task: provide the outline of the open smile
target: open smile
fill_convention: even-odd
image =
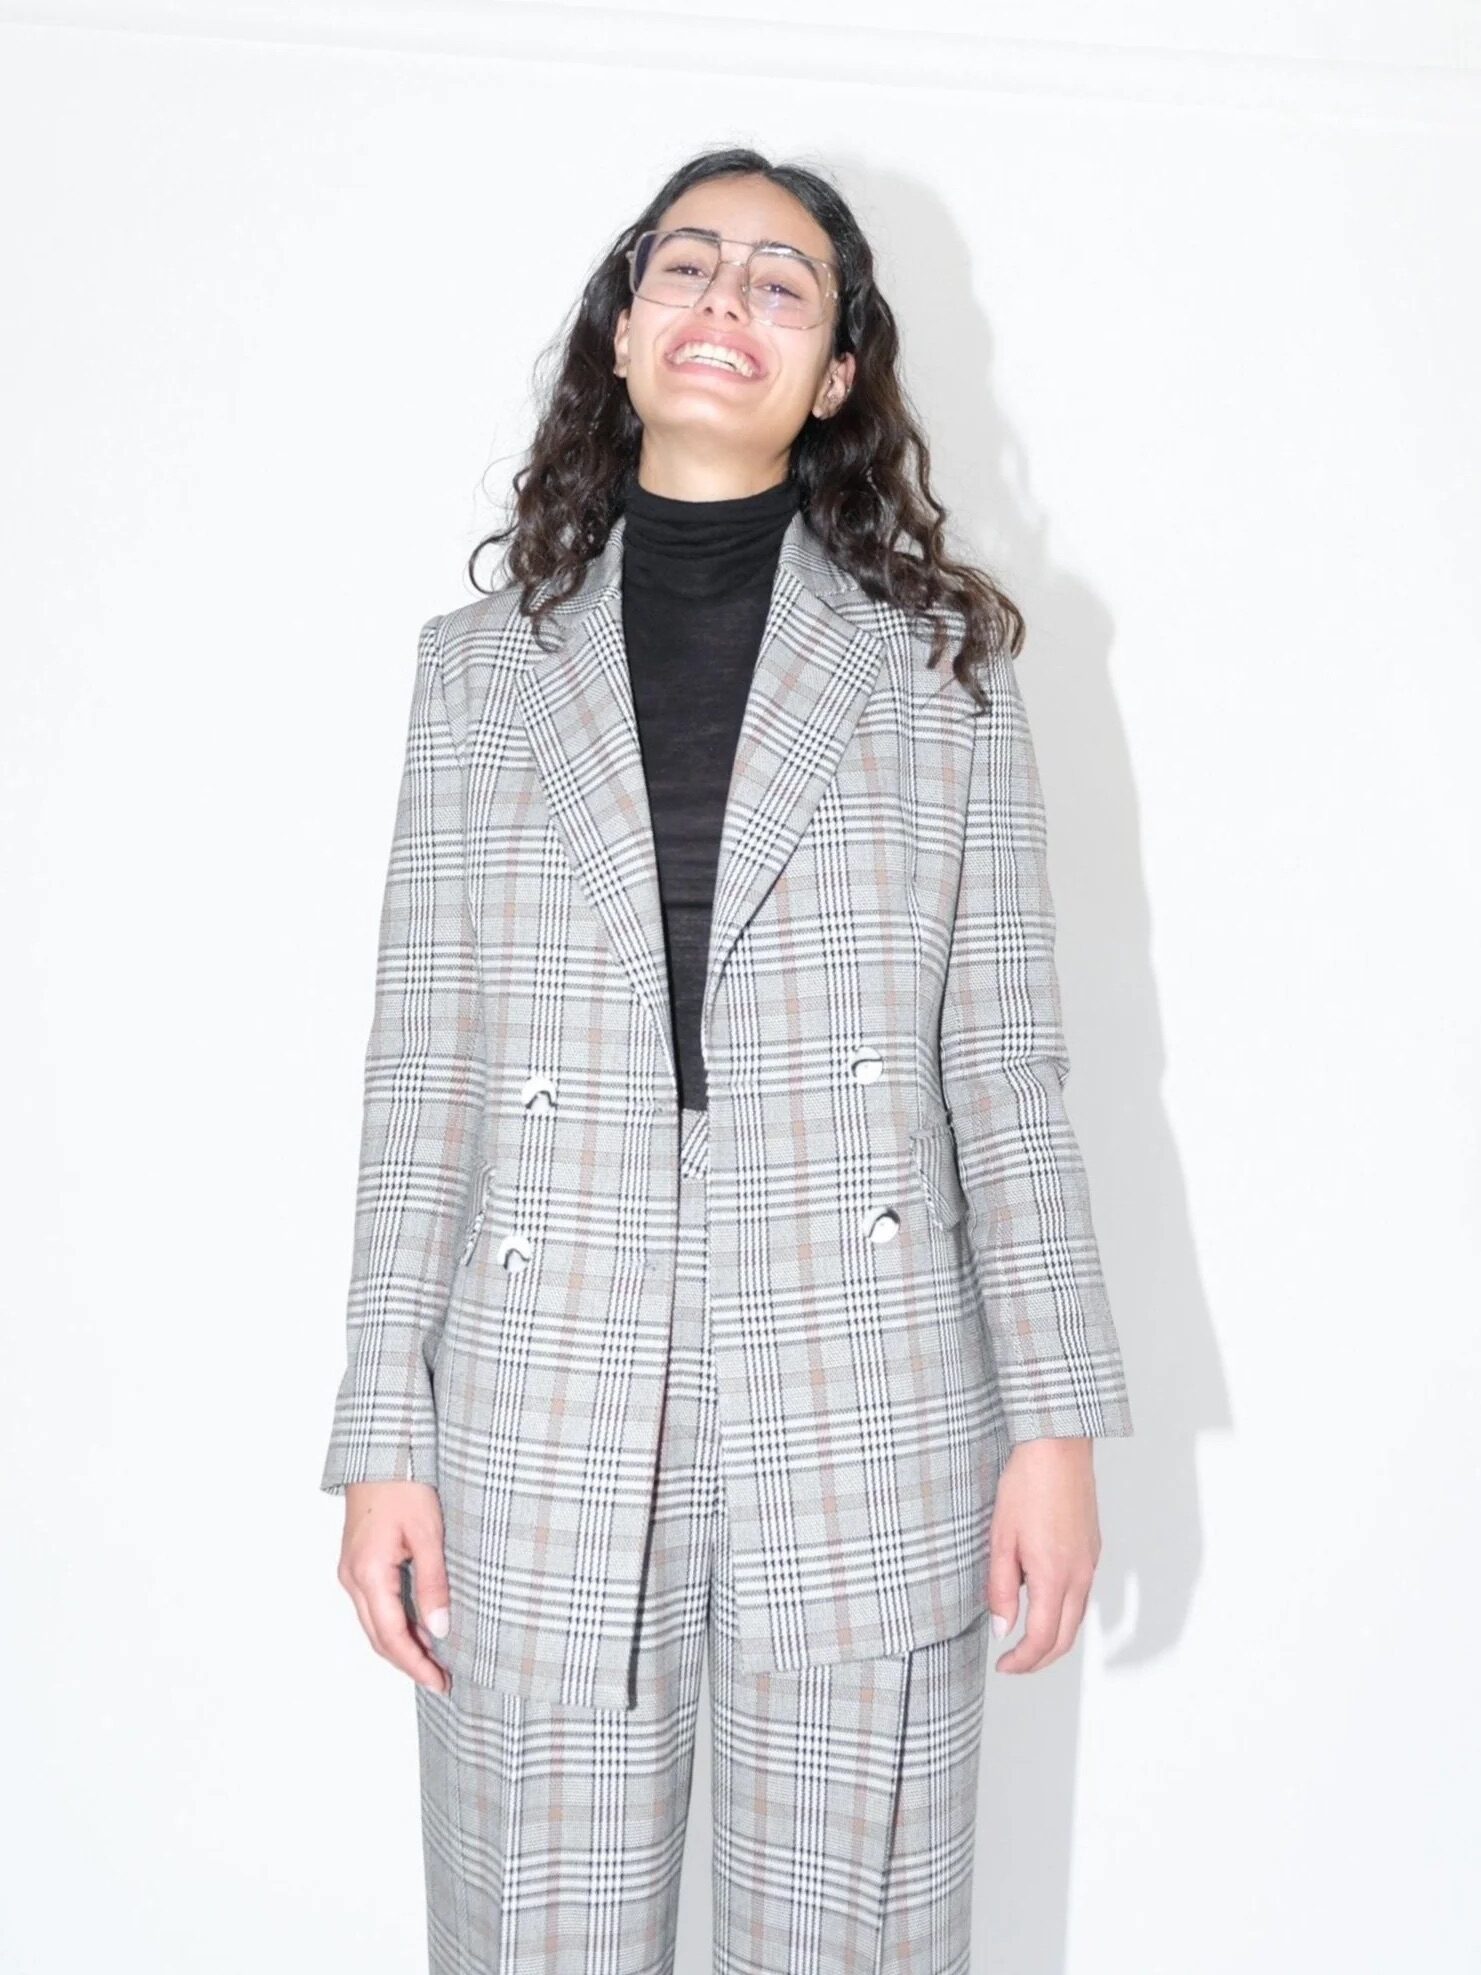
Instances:
[[[735,346],[705,338],[688,338],[667,355],[666,362],[673,368],[710,370],[720,375],[740,378],[745,381],[758,381],[763,374],[760,365],[744,351]]]

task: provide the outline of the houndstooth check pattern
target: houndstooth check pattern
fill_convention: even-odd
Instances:
[[[897,1655],[958,1635],[983,1607],[990,1507],[1008,1447],[1025,1437],[1132,1432],[1121,1358],[1101,1273],[1083,1167],[1063,1101],[1064,1053],[1041,793],[1012,661],[993,662],[987,713],[926,657],[929,633],[832,564],[799,512],[785,534],[731,778],[722,832],[702,1019],[708,1105],[708,1287],[734,1575],[737,1666],[752,1675]],[[345,1363],[321,1485],[410,1477],[439,1487],[454,1611],[446,1663],[471,1682],[578,1707],[626,1708],[674,1293],[680,1121],[655,850],[621,628],[621,517],[540,647],[511,586],[424,625],[382,917],[365,1101]]]

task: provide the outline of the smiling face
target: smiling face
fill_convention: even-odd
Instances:
[[[792,444],[810,414],[825,418],[838,410],[853,380],[854,358],[830,356],[838,301],[832,299],[825,320],[810,329],[784,327],[750,312],[741,288],[745,247],[735,242],[778,241],[832,264],[836,259],[828,235],[794,196],[762,176],[707,180],[686,190],[656,221],[659,228],[703,227],[723,236],[725,260],[703,298],[683,308],[634,297],[618,318],[614,341],[614,373],[626,379],[630,400],[644,428],[638,474],[643,486],[681,498],[716,499],[763,489],[784,476]]]

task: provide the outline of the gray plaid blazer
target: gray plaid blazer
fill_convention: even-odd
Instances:
[[[733,766],[719,854],[702,1022],[708,1105],[707,1260],[743,1659],[751,1671],[903,1653],[959,1631],[982,1610],[995,1485],[1011,1444],[1035,1436],[1128,1435],[1133,1429],[1081,1158],[1061,1097],[1066,1072],[1041,790],[1012,660],[993,660],[984,714],[942,665],[928,669],[929,627],[862,591],[797,514],[786,532]],[[587,1706],[624,1706],[657,1453],[675,1260],[679,1118],[656,858],[621,628],[622,518],[537,643],[512,584],[424,624],[384,899],[365,1094],[344,1368],[321,1485],[413,1478],[438,1487],[453,1606],[444,1664],[473,1681]]]

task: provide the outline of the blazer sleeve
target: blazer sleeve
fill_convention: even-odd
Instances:
[[[1048,878],[1045,815],[1032,741],[1012,657],[996,654],[981,676],[991,704],[975,714],[961,882],[947,969],[941,1032],[943,1094],[951,1114],[968,1211],[968,1234],[1011,1445],[1030,1438],[1130,1435],[1133,1429],[1121,1357],[1093,1227],[1086,1172],[1061,1093],[1069,1068],[1054,954],[1055,914]]]
[[[336,1398],[331,1435],[320,1486],[332,1494],[357,1481],[417,1480],[437,1483],[436,1429],[431,1380],[477,1166],[486,1082],[476,944],[465,881],[464,774],[448,715],[440,634],[443,618],[434,616],[421,628],[408,734],[381,914],[373,1015],[364,1064],[364,1098],[347,1321],[347,1360]]]

